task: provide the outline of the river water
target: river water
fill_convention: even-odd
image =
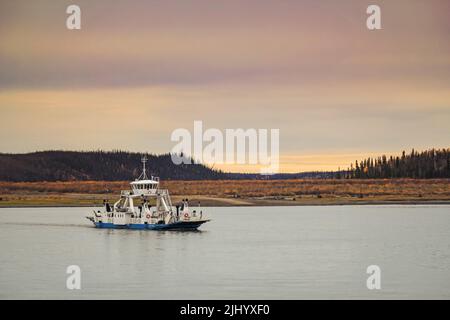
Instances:
[[[88,208],[0,208],[0,299],[275,299],[413,299],[450,299],[450,205],[416,206],[399,205],[395,206],[331,206],[203,208],[212,221],[202,226],[199,232],[118,230],[95,229],[84,216],[92,211]],[[78,265],[81,271],[81,290],[69,290],[66,286],[68,265]],[[366,285],[367,269],[370,265],[379,265],[381,289],[369,290]]]

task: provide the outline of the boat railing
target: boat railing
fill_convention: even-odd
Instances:
[[[121,190],[121,196],[128,196],[132,194],[132,191],[128,190]]]
[[[158,195],[164,196],[168,196],[169,194],[169,193],[168,189],[158,189],[157,192]]]
[[[170,195],[168,189],[161,189],[157,188],[159,189],[142,189],[135,190],[138,192],[133,192],[133,190],[121,190],[121,196],[128,196],[136,194],[142,194],[166,196]]]

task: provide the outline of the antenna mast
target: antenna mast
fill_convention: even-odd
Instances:
[[[148,178],[146,172],[146,163],[148,160],[147,156],[145,154],[143,157],[142,155],[141,161],[143,164],[143,171],[140,177],[139,178],[139,179],[144,180],[148,180]]]

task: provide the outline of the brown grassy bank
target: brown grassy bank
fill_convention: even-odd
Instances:
[[[401,203],[450,203],[450,179],[434,179],[426,180],[404,179],[374,180],[336,180],[301,179],[299,180],[252,180],[166,181],[162,182],[162,187],[170,190],[175,202],[187,196],[191,201],[201,201],[202,205],[304,205]],[[105,198],[112,200],[116,198],[120,191],[129,188],[128,182],[124,181],[111,182],[103,181],[73,181],[69,182],[0,182],[0,206],[12,206],[97,205]]]

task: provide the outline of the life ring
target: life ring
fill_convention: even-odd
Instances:
[[[146,216],[147,219],[150,219],[151,217],[150,213],[149,215],[148,213]]]
[[[185,218],[189,218],[189,214],[187,213],[185,213],[184,216]]]

